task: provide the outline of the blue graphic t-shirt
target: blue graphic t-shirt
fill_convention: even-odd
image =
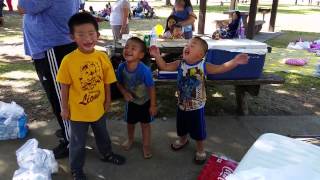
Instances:
[[[122,85],[132,94],[133,98],[134,98],[132,102],[136,104],[141,105],[148,101],[150,99],[148,91],[148,88],[154,86],[154,83],[151,71],[149,67],[140,62],[135,70],[131,72],[127,70],[126,62],[119,64],[119,66],[117,72],[117,76],[118,82]]]
[[[182,61],[178,69],[177,85],[178,87],[178,107],[182,110],[187,111],[191,111],[199,109],[204,107],[206,100],[205,81],[206,77],[205,64],[204,60],[201,61],[195,64],[188,64],[184,61]]]

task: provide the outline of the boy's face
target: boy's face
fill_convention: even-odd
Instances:
[[[195,63],[200,60],[204,57],[204,54],[203,49],[200,42],[196,39],[191,39],[185,47],[184,46],[183,53],[183,59],[187,61],[189,63]]]
[[[183,33],[181,28],[177,27],[176,26],[173,30],[173,34],[172,32],[173,37],[180,38],[181,37]]]
[[[93,24],[87,23],[85,24],[83,24],[74,26],[74,32],[72,36],[71,36],[73,40],[77,43],[78,47],[82,52],[86,53],[90,53],[94,51],[94,48],[97,42],[97,40],[100,34],[97,32]]]
[[[129,62],[137,62],[141,60],[144,56],[144,53],[140,44],[134,41],[128,40],[123,50],[123,55],[126,61]]]

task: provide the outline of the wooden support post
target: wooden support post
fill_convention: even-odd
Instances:
[[[278,3],[279,0],[273,0],[271,14],[269,26],[269,32],[274,32],[275,28],[276,17],[277,13]]]
[[[236,6],[236,0],[231,0],[229,8],[229,10],[235,10]]]
[[[237,107],[237,111],[238,115],[247,115],[249,114],[249,110],[247,101],[245,97],[247,92],[252,96],[258,96],[260,89],[260,85],[236,85],[235,88],[236,99]]]
[[[257,12],[257,8],[258,0],[251,0],[250,6],[249,17],[248,26],[246,36],[249,39],[253,39],[255,32],[255,21]]]
[[[206,4],[207,0],[200,0],[200,8],[199,13],[198,28],[198,34],[204,34],[205,24],[206,8]]]

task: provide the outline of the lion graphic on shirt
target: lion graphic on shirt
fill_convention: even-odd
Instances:
[[[101,70],[99,65],[98,62],[87,62],[87,63],[81,66],[80,69],[80,74],[79,81],[80,79],[81,89],[86,92],[85,93],[80,103],[81,104],[86,105],[90,103],[96,99],[100,96],[100,91],[98,90],[94,90],[98,83],[101,83],[102,79],[101,74]]]
[[[102,81],[102,78],[100,74],[101,71],[98,62],[87,62],[87,63],[81,66],[80,73],[80,77],[81,89],[84,91],[90,90],[94,89],[96,85]]]

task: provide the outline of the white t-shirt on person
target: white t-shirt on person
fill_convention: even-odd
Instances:
[[[123,8],[128,8],[130,11],[130,3],[126,0],[118,0],[112,7],[110,17],[110,25],[122,25],[123,13]]]

